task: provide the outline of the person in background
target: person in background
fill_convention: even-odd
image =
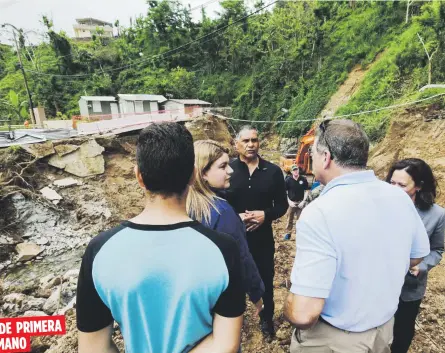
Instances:
[[[236,148],[239,156],[229,164],[234,171],[231,178],[230,187],[227,191],[227,200],[238,214],[239,213],[247,228],[247,238],[248,244],[265,286],[265,292],[263,297],[264,309],[260,314],[260,325],[263,333],[269,341],[275,334],[273,322],[274,309],[273,290],[275,244],[272,227],[272,222],[285,214],[288,206],[283,175],[281,169],[276,165],[263,159],[258,155],[259,145],[258,131],[250,126],[243,126],[236,137]]]
[[[428,234],[430,247],[430,253],[417,265],[413,267],[407,272],[401,294],[398,309],[395,315],[394,334],[394,339],[391,349],[392,353],[407,353],[415,333],[415,322],[421,303],[426,291],[428,272],[441,261],[444,248],[445,220],[445,210],[435,203],[437,182],[429,165],[421,159],[409,158],[397,162],[392,165],[385,181],[401,188],[407,193],[413,202],[419,215],[422,220]]]
[[[287,224],[286,228],[287,232],[284,237],[284,240],[291,240],[291,232],[293,227],[294,221],[294,216],[298,220],[302,210],[306,205],[306,201],[308,197],[309,193],[309,185],[307,180],[302,174],[302,169],[296,165],[291,166],[291,174],[285,180],[285,185],[287,193],[287,199],[289,207],[287,213]]]
[[[264,293],[264,285],[248,247],[245,226],[239,216],[224,198],[224,190],[230,186],[230,178],[233,172],[229,164],[229,159],[228,150],[215,141],[209,140],[199,141],[194,143],[195,155],[195,179],[193,184],[190,189],[187,199],[187,210],[190,217],[200,222],[213,230],[231,235],[237,242],[239,247],[242,265],[242,280],[244,287],[256,309],[258,315],[262,309],[263,303],[262,297]]]
[[[366,170],[369,147],[368,137],[358,124],[350,120],[328,120],[322,122],[316,131],[313,153],[313,169],[315,176],[325,187],[320,197],[308,205],[303,211],[297,225],[297,249],[291,276],[291,288],[285,304],[285,316],[296,328],[292,336],[290,351],[296,353],[338,352],[345,353],[365,352],[370,353],[386,353],[390,351],[389,345],[392,339],[393,321],[405,275],[409,268],[417,265],[430,252],[428,238],[423,224],[412,202],[404,192],[377,179],[372,170]]]
[[[186,213],[186,201],[189,188],[194,176],[194,153],[192,136],[186,128],[177,123],[153,123],[140,133],[137,144],[135,174],[137,182],[145,192],[145,209],[136,217],[98,235],[89,243],[83,257],[78,280],[76,309],[79,353],[118,353],[112,338],[114,320],[120,325],[127,353],[181,353],[236,352],[239,348],[245,303],[245,295],[241,278],[241,264],[238,246],[231,236],[214,231],[191,219]]]

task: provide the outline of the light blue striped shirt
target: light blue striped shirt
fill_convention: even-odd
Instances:
[[[397,309],[402,286],[410,263],[410,258],[421,258],[429,254],[430,250],[427,233],[411,199],[400,189],[377,179],[373,171],[358,171],[338,177],[327,184],[319,198],[305,208],[297,224],[297,251],[291,277],[292,284],[291,292],[298,295],[327,299],[321,316],[335,327],[354,332],[361,332],[380,326],[392,318]]]

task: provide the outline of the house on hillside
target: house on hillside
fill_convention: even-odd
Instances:
[[[119,118],[119,110],[117,102],[115,97],[109,96],[81,96],[79,103],[80,112],[81,116],[89,117],[97,115],[110,115],[111,118]]]
[[[91,39],[94,35],[98,35],[98,29],[102,37],[113,38],[113,26],[111,23],[92,18],[82,18],[80,19],[76,19],[77,24],[74,24],[73,27],[76,39],[85,40]]]
[[[207,102],[197,99],[169,99],[164,105],[165,111],[175,111],[179,113],[188,115],[193,116],[197,116],[202,114],[204,108],[211,106],[211,103]]]
[[[160,104],[168,100],[163,95],[139,94],[118,94],[119,100],[120,111],[122,115],[134,113],[138,114],[143,113],[152,113],[157,112],[161,110]]]

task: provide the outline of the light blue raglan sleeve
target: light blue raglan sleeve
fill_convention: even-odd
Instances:
[[[326,222],[321,211],[315,203],[304,209],[296,227],[296,245],[297,249],[293,267],[291,274],[291,281],[292,285],[290,290],[293,294],[317,298],[328,298],[336,272],[336,267],[337,257],[334,244],[328,230]]]

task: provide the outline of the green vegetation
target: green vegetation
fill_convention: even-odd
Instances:
[[[359,65],[369,69],[361,88],[337,114],[349,114],[364,110],[369,110],[418,98],[418,89],[428,83],[428,59],[424,48],[434,55],[431,61],[432,83],[445,82],[445,4],[439,1],[411,3],[408,23],[406,23],[406,1],[360,2],[277,1],[273,7],[262,9],[265,3],[260,1],[250,10],[242,1],[228,0],[222,2],[223,10],[217,19],[211,20],[203,10],[201,21],[194,23],[189,10],[178,2],[164,1],[147,1],[147,15],[136,20],[131,28],[121,28],[117,22],[119,37],[109,41],[98,33],[90,43],[75,42],[62,33],[56,33],[48,19],[43,18],[49,41],[23,51],[23,58],[34,100],[45,107],[48,116],[70,116],[78,113],[78,100],[81,95],[115,95],[119,93],[144,93],[161,94],[177,98],[200,98],[221,106],[232,106],[234,118],[254,120],[291,120],[297,123],[275,125],[282,135],[295,136],[306,130],[312,124],[309,120],[317,117],[331,96],[345,80],[353,67]],[[6,100],[11,90],[17,93],[19,97],[26,97],[15,54],[11,48],[0,45],[0,100]],[[373,140],[379,140],[383,135],[392,111],[381,112],[353,117],[363,124]],[[15,124],[23,120],[23,116],[8,111],[4,105],[0,105],[0,116],[11,116]],[[419,34],[425,43],[425,48],[419,40]],[[257,13],[245,18],[252,10]],[[264,124],[260,127],[269,130]]]

